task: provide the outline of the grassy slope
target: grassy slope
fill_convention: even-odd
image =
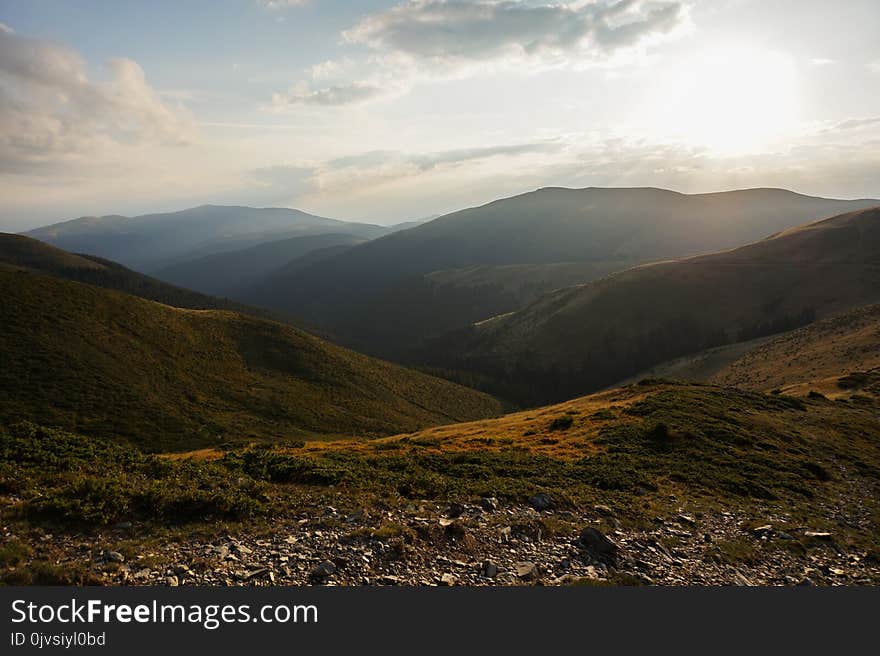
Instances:
[[[711,375],[710,380],[719,384],[731,385],[747,389],[768,390],[780,388],[787,393],[806,393],[810,388],[836,395],[857,393],[860,387],[837,384],[840,378],[856,372],[880,371],[880,305],[869,305],[801,328],[760,344]]]
[[[468,389],[339,348],[289,326],[229,312],[181,310],[122,294],[7,266],[0,268],[0,294],[4,300],[0,336],[0,420],[26,419],[92,434],[124,436],[152,450],[186,448],[254,437],[270,439],[308,435],[373,435],[413,429],[427,425],[497,414],[499,406],[493,399]]]
[[[819,317],[880,299],[880,209],[851,213],[806,226],[739,249],[705,256],[635,268],[593,283],[549,294],[526,309],[479,325],[472,336],[472,348],[460,365],[495,376],[509,394],[529,402],[557,399],[602,387],[668,359],[718,345],[785,330]],[[446,366],[453,366],[459,345],[448,349]],[[530,380],[531,387],[518,386],[519,380]]]
[[[117,263],[94,256],[73,254],[27,236],[4,233],[0,233],[0,263],[26,268],[67,279],[116,290],[172,306],[193,309],[216,309],[231,310],[259,316],[270,317],[270,312],[248,307],[224,298],[217,298],[172,285],[131,270]]]
[[[203,517],[246,517],[259,512],[284,513],[288,494],[334,492],[351,503],[403,502],[407,499],[463,500],[483,495],[521,503],[537,491],[549,492],[561,506],[582,508],[605,503],[628,525],[650,524],[657,513],[675,512],[684,499],[691,511],[730,512],[760,518],[777,511],[786,514],[791,525],[833,531],[837,543],[876,550],[880,515],[880,418],[875,400],[798,399],[711,386],[657,382],[637,385],[497,419],[443,427],[371,441],[309,442],[303,447],[250,448],[153,461],[109,443],[24,426],[5,431],[0,450],[0,484],[19,498],[18,512],[65,522],[107,523],[133,517],[141,521],[186,522]],[[236,482],[224,488],[222,480]]]

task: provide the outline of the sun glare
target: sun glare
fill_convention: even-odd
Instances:
[[[737,155],[762,151],[796,127],[799,111],[796,67],[792,58],[777,52],[743,48],[730,48],[713,51],[690,59],[659,80],[658,97],[654,102],[656,127],[661,134],[692,146],[704,147],[718,155]]]

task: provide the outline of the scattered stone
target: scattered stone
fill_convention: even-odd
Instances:
[[[677,519],[681,522],[692,526],[696,524],[696,519],[690,515],[684,514],[678,514]]]
[[[609,506],[601,504],[597,504],[592,508],[597,512],[607,517],[613,516],[614,512]]]
[[[577,544],[596,560],[603,563],[611,565],[615,564],[620,550],[617,544],[610,539],[597,529],[593,527],[585,527],[577,540]]]
[[[464,525],[459,522],[453,522],[445,527],[445,531],[444,532],[447,538],[454,541],[463,539],[467,534],[467,530]]]
[[[538,511],[545,511],[551,509],[554,504],[554,500],[549,494],[543,493],[539,493],[529,498],[528,502],[531,507]]]
[[[121,521],[114,525],[114,530],[130,530],[133,526],[132,522],[128,521]]]
[[[336,566],[331,560],[324,560],[313,568],[310,573],[310,578],[314,581],[322,581],[331,576],[336,572]]]
[[[737,569],[734,573],[735,581],[737,585],[749,587],[754,585],[752,581],[741,572]]]
[[[439,578],[440,585],[450,587],[455,585],[457,580],[454,574],[449,573],[445,573]]]
[[[453,519],[460,517],[464,513],[465,509],[464,505],[460,503],[452,503],[447,507],[446,512],[446,517]]]
[[[248,529],[207,542],[197,534],[143,547],[136,558],[117,558],[103,542],[112,532],[90,538],[36,532],[32,539],[60,566],[83,566],[108,585],[195,585],[214,586],[327,584],[332,585],[563,585],[590,580],[661,585],[876,585],[880,578],[880,551],[841,549],[835,543],[842,536],[815,529],[827,525],[821,520],[791,530],[791,536],[774,527],[794,526],[795,519],[783,510],[764,510],[765,526],[752,529],[753,517],[740,510],[685,514],[681,507],[651,523],[606,530],[616,517],[604,517],[611,508],[553,508],[553,516],[567,525],[582,526],[573,544],[566,531],[548,531],[546,514],[537,515],[533,504],[498,504],[493,497],[477,497],[463,506],[460,518],[446,517],[457,512],[455,505],[421,499],[397,504],[380,504],[351,523],[343,521],[352,510],[344,505],[332,515],[324,503],[305,504],[299,516],[279,520],[275,531],[252,534]],[[739,544],[744,536],[752,536],[754,548],[764,540],[789,540],[794,549],[752,549],[745,567],[746,552],[722,552],[728,542]],[[406,535],[379,542],[369,536],[384,525],[408,527]],[[829,506],[828,526],[840,516],[855,523],[864,520]],[[17,538],[8,528],[0,527],[2,540]],[[605,527],[593,522],[601,513]]]
[[[536,580],[539,576],[539,572],[535,563],[531,562],[516,562],[513,568],[514,572],[518,578],[524,581],[531,581]]]
[[[103,550],[102,557],[105,562],[110,562],[121,563],[125,561],[125,557],[120,552],[116,551],[108,550]]]

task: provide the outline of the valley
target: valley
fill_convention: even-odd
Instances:
[[[81,255],[28,236],[0,234],[0,528],[0,581],[11,584],[191,585],[880,585],[880,359],[880,212],[877,201],[831,201],[771,189],[688,196],[654,189],[544,189],[413,225],[346,232],[330,219],[271,211],[198,208],[193,240],[179,239],[166,218],[78,220],[29,234],[80,247]],[[149,239],[177,241],[178,254],[148,246]],[[153,277],[105,258],[115,252]]]

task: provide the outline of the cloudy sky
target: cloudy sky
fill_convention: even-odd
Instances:
[[[20,230],[81,215],[165,211],[206,203],[296,207],[327,216],[387,223],[438,214],[543,186],[660,186],[688,192],[775,185],[833,197],[880,197],[880,3],[875,0],[447,0],[170,0],[132,1],[0,0],[0,230]]]

